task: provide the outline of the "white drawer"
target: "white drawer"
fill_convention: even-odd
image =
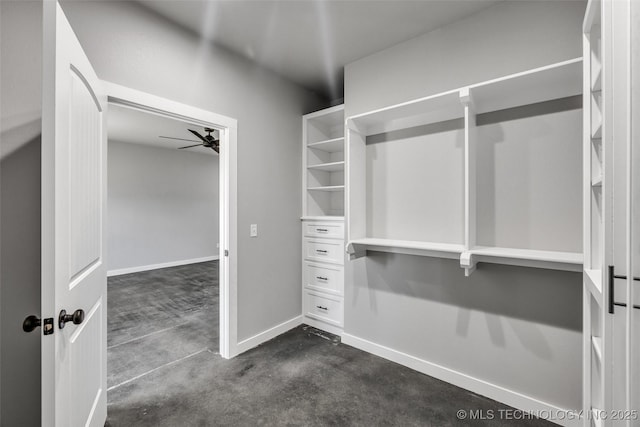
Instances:
[[[311,318],[329,323],[338,326],[342,326],[343,320],[343,301],[341,297],[320,294],[310,291],[305,291],[305,315]]]
[[[335,263],[342,265],[344,262],[344,254],[343,241],[325,239],[305,238],[304,241],[303,251],[305,260]]]
[[[321,264],[305,261],[303,266],[304,274],[304,286],[307,288],[337,295],[343,295],[344,283],[344,267],[337,265],[325,264]]]
[[[305,236],[312,237],[320,237],[333,238],[344,239],[344,223],[340,222],[317,222],[314,221],[310,222],[303,222],[303,232]]]

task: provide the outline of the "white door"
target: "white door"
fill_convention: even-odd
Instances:
[[[106,99],[99,81],[60,7],[55,0],[45,0],[44,4],[42,169],[42,318],[53,318],[53,335],[42,335],[42,425],[60,427],[103,426],[106,418],[106,278],[104,233],[106,189],[106,131],[105,127]],[[59,321],[62,309],[71,315],[63,328]],[[79,314],[72,316],[76,310],[83,310],[84,318]]]

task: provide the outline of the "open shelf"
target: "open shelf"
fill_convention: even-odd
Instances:
[[[338,105],[303,116],[303,173],[302,182],[303,196],[302,217],[307,218],[344,218],[345,175],[344,105]]]
[[[317,170],[331,172],[339,171],[343,171],[344,169],[345,162],[343,161],[336,161],[338,162],[320,163],[322,164],[310,165],[306,169],[313,170]]]
[[[534,69],[470,86],[469,88],[477,114],[488,112],[502,110],[535,103],[578,95],[582,94],[582,80],[576,77],[582,74],[582,57]]]
[[[344,137],[338,137],[340,138],[335,138],[308,144],[307,147],[309,148],[316,149],[327,152],[331,153],[343,151],[344,147]]]
[[[351,254],[355,254],[364,250],[392,253],[448,258],[458,259],[464,249],[463,245],[455,244],[437,243],[375,238],[366,238],[349,241],[347,245],[347,252]]]
[[[459,89],[422,98],[393,106],[354,116],[348,120],[348,126],[353,126],[354,130],[363,135],[372,135],[441,122],[464,117],[464,109],[459,100]]]
[[[583,259],[582,253],[538,250],[512,248],[492,247],[475,247],[468,251],[476,262],[485,262],[532,267],[569,271],[582,271]]]
[[[577,97],[583,93],[582,57],[569,60],[444,92],[349,117],[346,121],[348,209],[348,251],[354,258],[373,251],[459,259],[466,275],[471,274],[478,262],[484,262],[577,272],[581,272],[583,265],[580,219],[582,208],[580,178],[582,170],[580,136],[583,122]]]
[[[344,216],[340,215],[328,215],[326,216],[305,216],[301,217],[301,220],[306,221],[342,221],[344,220]]]
[[[338,185],[334,186],[330,186],[310,187],[306,189],[309,191],[317,191],[332,192],[343,191],[345,187],[344,185]]]

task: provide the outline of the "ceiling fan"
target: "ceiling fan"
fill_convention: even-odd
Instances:
[[[202,141],[202,142],[197,144],[181,147],[178,149],[183,149],[195,147],[202,146],[206,148],[210,148],[219,154],[219,139],[217,139],[211,134],[215,130],[211,128],[205,127],[204,130],[207,134],[206,136],[202,136],[199,132],[191,129],[186,129]],[[179,140],[183,141],[198,142],[198,141],[188,139],[172,137],[164,136],[158,136],[161,138]]]

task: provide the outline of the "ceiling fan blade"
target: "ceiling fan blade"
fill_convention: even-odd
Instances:
[[[198,146],[202,146],[205,144],[197,144],[188,146],[180,147],[177,149],[182,149],[195,147]]]
[[[205,138],[196,131],[192,130],[193,129],[188,129],[189,131],[205,143],[208,143],[207,139]]]
[[[209,147],[211,148],[211,149],[215,151],[215,152],[219,154],[219,145],[213,145]]]
[[[199,142],[195,140],[181,138],[173,137],[163,136],[159,136],[159,138],[169,139],[185,141],[192,142]]]

